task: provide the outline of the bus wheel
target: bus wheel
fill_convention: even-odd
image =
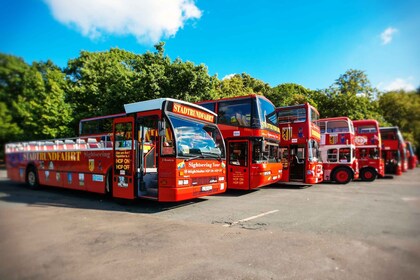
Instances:
[[[339,167],[339,169],[338,167],[334,173],[333,180],[334,182],[341,184],[346,184],[350,182],[352,178],[352,176],[351,171],[347,168],[343,167]]]
[[[362,169],[360,173],[360,176],[363,181],[367,181],[369,182],[374,181],[377,177],[378,175],[376,171],[372,168],[364,168],[366,169]]]
[[[26,181],[28,185],[31,189],[37,189],[39,186],[39,184],[37,172],[36,168],[32,166],[30,166],[27,170],[26,177]]]

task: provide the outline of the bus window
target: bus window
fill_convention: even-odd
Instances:
[[[115,133],[117,141],[116,143],[117,143],[116,149],[131,149],[132,145],[131,140],[132,134],[131,136],[132,130],[132,124],[130,123],[117,123],[115,129]]]
[[[339,150],[339,161],[342,162],[351,162],[351,149],[347,148],[343,148]]]
[[[337,154],[337,149],[328,149],[327,154],[327,161],[330,162],[335,162],[339,161],[337,159],[338,152]]]
[[[281,111],[280,110],[277,114],[279,123],[292,123],[305,122],[306,120],[306,109],[304,108],[295,108],[297,109],[293,109]]]
[[[218,120],[219,124],[223,124],[239,126],[250,127],[251,113],[251,99],[244,99],[246,100],[224,101],[219,103],[218,114],[219,115]]]
[[[247,142],[232,142],[230,143],[229,144],[229,149],[230,153],[229,164],[233,165],[242,166],[247,166]]]
[[[308,160],[312,162],[320,162],[320,155],[319,144],[317,141],[313,140],[309,140],[308,143]]]

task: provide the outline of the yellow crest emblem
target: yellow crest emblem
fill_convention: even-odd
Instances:
[[[89,159],[89,171],[93,172],[94,170],[95,164],[94,163],[94,159]]]

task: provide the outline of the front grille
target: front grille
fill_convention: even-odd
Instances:
[[[217,177],[211,176],[209,177],[200,177],[192,178],[192,184],[193,186],[209,184],[217,183],[218,182]]]

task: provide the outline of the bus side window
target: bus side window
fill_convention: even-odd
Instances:
[[[168,126],[165,131],[165,136],[162,137],[162,155],[171,155],[175,154],[174,144],[172,132]]]

